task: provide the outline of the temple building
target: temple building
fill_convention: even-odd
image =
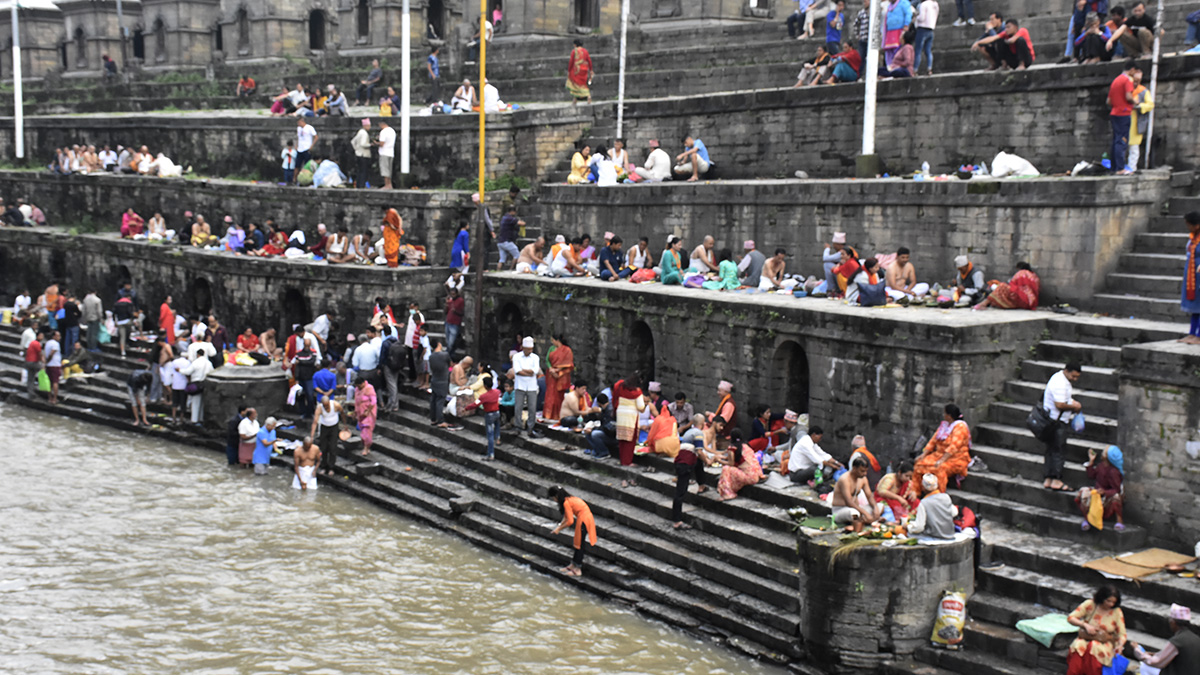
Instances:
[[[22,0],[18,5],[23,79],[43,77],[47,73],[60,67],[60,52],[58,45],[63,28],[62,10],[51,0]],[[0,2],[0,44],[4,45],[0,53],[0,71],[4,74],[3,79],[12,80],[12,50],[11,1]]]

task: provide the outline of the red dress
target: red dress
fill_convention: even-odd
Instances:
[[[547,357],[551,366],[562,371],[557,377],[548,370],[546,374],[547,384],[543,408],[543,417],[547,420],[558,420],[561,416],[561,408],[565,394],[570,388],[573,369],[573,352],[569,346],[563,345],[554,349]]]

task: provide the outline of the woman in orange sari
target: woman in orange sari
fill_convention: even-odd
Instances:
[[[571,96],[573,105],[580,101],[585,100],[591,104],[590,86],[593,73],[593,65],[589,53],[582,45],[581,41],[576,39],[569,59],[568,74],[566,84],[566,88]]]
[[[949,476],[965,477],[970,459],[969,453],[971,438],[969,429],[959,408],[954,404],[947,404],[944,409],[944,419],[933,436],[926,445],[921,456],[915,461],[910,488],[913,494],[920,495],[921,480],[925,474],[930,473],[937,476],[940,491],[945,492]]]
[[[595,546],[598,540],[594,518],[587,504],[580,498],[569,494],[563,487],[556,486],[549,488],[549,496],[557,502],[562,517],[561,521],[551,534],[556,535],[568,526],[575,525],[573,542],[574,554],[571,563],[560,571],[571,576],[582,576],[582,565],[584,554],[584,529],[587,534],[586,543],[591,546]]]
[[[175,313],[171,307],[172,297],[168,295],[160,307],[159,322],[159,327],[166,340],[168,345],[175,345]]]
[[[680,451],[680,441],[677,421],[666,404],[660,406],[660,411],[653,421],[648,431],[645,447],[650,452],[665,455],[674,459]]]
[[[736,425],[737,405],[733,398],[732,387],[732,383],[722,380],[718,385],[718,392],[721,397],[720,401],[714,413],[708,413],[707,416],[711,418],[719,417],[724,420],[725,437]]]
[[[554,348],[549,352],[547,359],[549,366],[546,373],[546,390],[543,408],[543,418],[548,421],[556,421],[560,419],[562,403],[565,394],[570,388],[574,365],[573,352],[561,334],[551,338]]]
[[[404,233],[402,219],[397,211],[393,208],[389,208],[384,216],[383,221],[384,256],[387,262],[387,266],[393,268],[398,267],[398,261],[401,237]]]
[[[1040,287],[1040,279],[1027,262],[1018,262],[1016,266],[1017,271],[1008,283],[1000,283],[991,294],[974,308],[980,310],[992,307],[1003,309],[1017,309],[1036,310],[1038,306]]]

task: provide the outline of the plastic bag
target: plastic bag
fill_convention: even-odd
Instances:
[[[101,324],[99,328],[98,343],[101,344],[107,344],[111,343],[111,333],[104,324]]]
[[[963,593],[946,591],[943,595],[939,603],[931,637],[931,642],[933,646],[951,649],[959,649],[963,639],[963,629],[965,622],[965,605],[966,599]]]
[[[37,376],[38,390],[42,392],[51,392],[51,383],[47,371],[43,369],[38,372]]]
[[[995,178],[1000,178],[1010,176],[1040,176],[1038,170],[1027,160],[1017,155],[1001,152],[996,155],[993,161],[991,176]]]
[[[1076,433],[1082,433],[1085,428],[1085,418],[1083,414],[1079,413],[1072,418],[1071,423],[1072,430]]]

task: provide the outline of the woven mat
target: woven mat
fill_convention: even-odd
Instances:
[[[1127,564],[1156,569],[1160,569],[1168,565],[1182,565],[1196,561],[1195,557],[1157,548],[1152,548],[1129,555],[1120,557],[1119,560]]]
[[[1151,568],[1129,564],[1112,557],[1106,557],[1086,562],[1082,567],[1106,574],[1135,579],[1150,575],[1158,572],[1161,568]]]

